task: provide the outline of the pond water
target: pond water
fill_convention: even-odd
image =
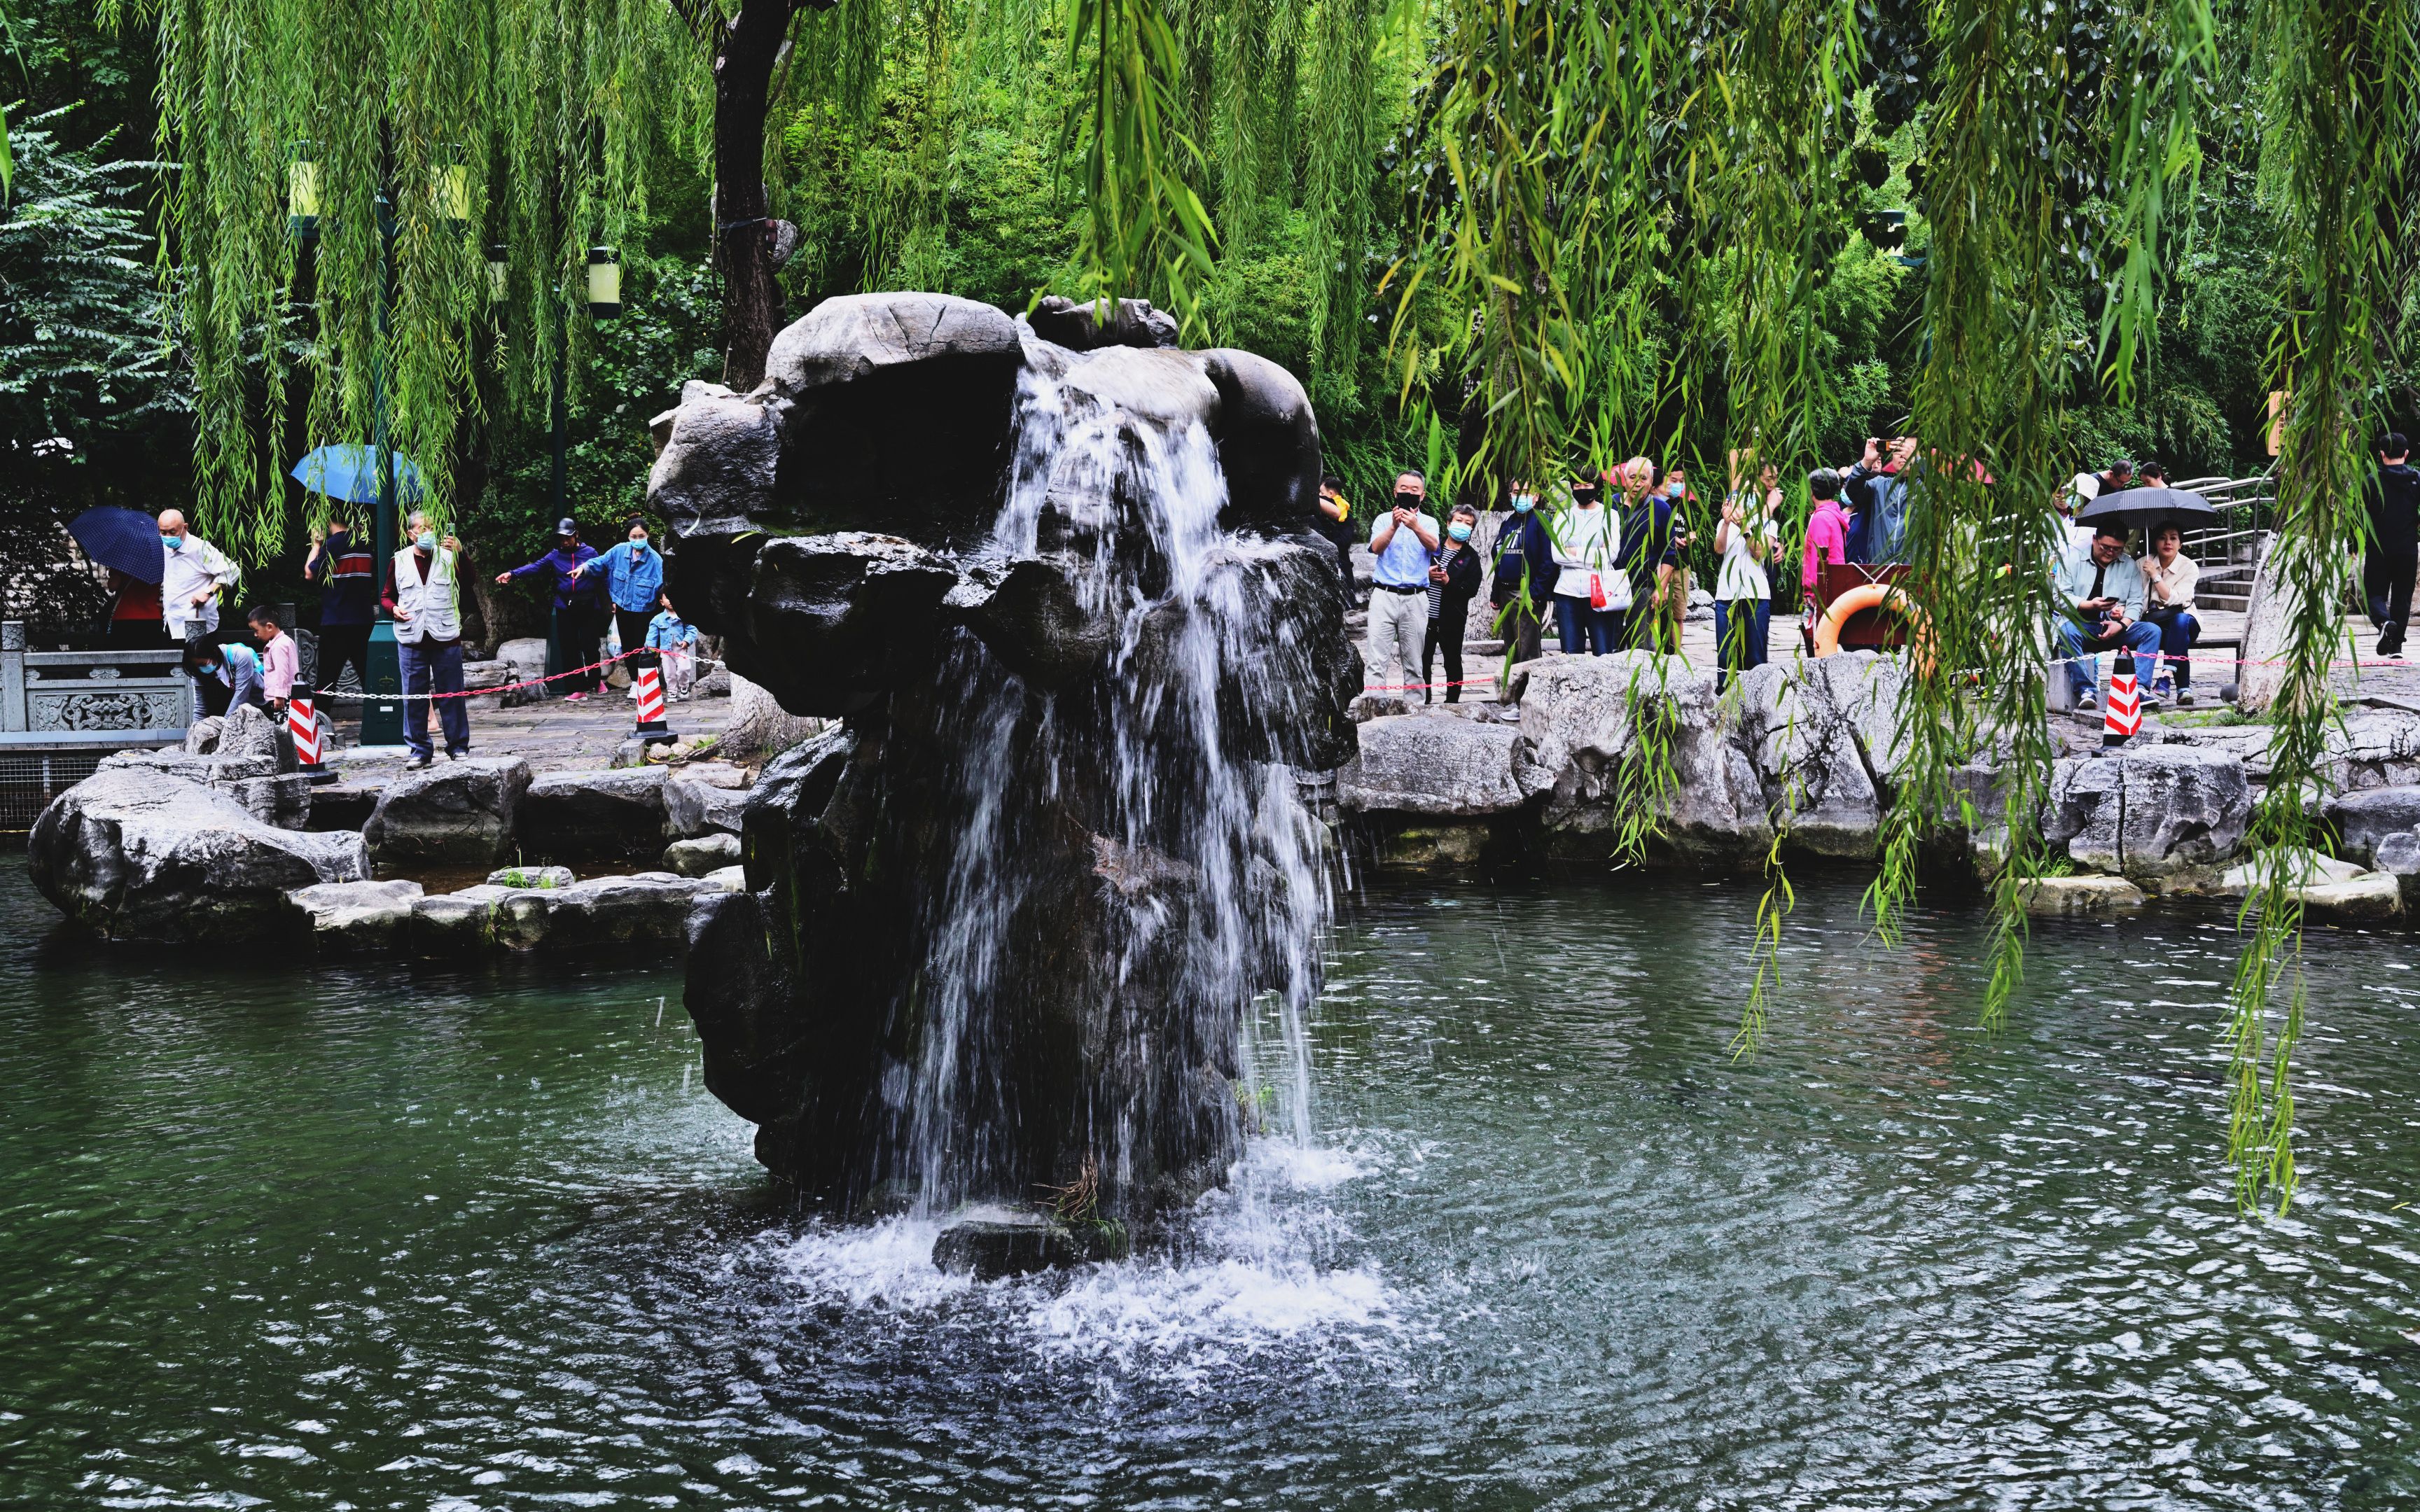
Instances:
[[[931,1271],[928,1227],[827,1228],[771,1201],[737,1122],[702,1091],[675,972],[609,960],[568,970],[341,967],[101,954],[62,939],[16,866],[0,884],[0,1504],[31,1506],[628,1507],[2414,1506],[2420,1496],[2420,989],[2407,936],[2315,935],[2309,1039],[2301,1074],[2304,1191],[2288,1221],[2241,1221],[2224,1178],[2219,1007],[2234,941],[2221,915],[2040,930],[2008,1034],[1975,1028],[1984,920],[1965,911],[1917,917],[1896,953],[1861,944],[1854,880],[1804,879],[1768,1048],[1747,1067],[1726,1060],[1756,891],[1673,878],[1384,888],[1350,901],[1313,1034],[1314,1143],[1262,1142],[1235,1193],[1209,1198],[1183,1251],[1077,1275],[979,1285]]]

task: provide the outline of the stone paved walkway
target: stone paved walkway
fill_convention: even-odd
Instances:
[[[473,754],[482,756],[520,755],[537,772],[601,769],[612,765],[622,744],[634,737],[635,707],[618,691],[606,690],[575,703],[559,698],[509,708],[494,707],[492,698],[473,699],[469,716]],[[729,722],[735,702],[728,697],[697,697],[667,704],[666,717],[673,733],[682,738],[720,733]],[[334,764],[348,781],[398,769],[406,754],[401,747],[365,750],[351,745],[358,734],[358,716],[352,716],[338,726],[344,744]]]

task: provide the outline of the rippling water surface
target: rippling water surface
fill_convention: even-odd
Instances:
[[[26,1506],[630,1507],[2420,1506],[2420,993],[2409,936],[2318,933],[2301,1098],[2304,1191],[2290,1221],[2240,1221],[2214,1155],[2223,1138],[2218,1009],[2234,943],[2220,916],[2040,931],[2011,1031],[1994,1042],[1974,1028],[1982,920],[1963,912],[1918,918],[1895,954],[1861,946],[1853,882],[1805,885],[1768,1049],[1745,1069],[1726,1061],[1755,892],[1689,881],[1389,888],[1351,903],[1314,1033],[1317,1145],[1262,1144],[1237,1193],[1211,1198],[1179,1252],[1074,1276],[976,1286],[929,1269],[930,1227],[826,1228],[769,1200],[739,1124],[701,1090],[675,974],[609,961],[573,971],[295,968],[193,956],[102,956],[53,938],[51,916],[12,868],[0,893],[0,1501]]]

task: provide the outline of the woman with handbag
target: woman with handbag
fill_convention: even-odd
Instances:
[[[1555,559],[1559,571],[1553,593],[1561,649],[1566,654],[1609,655],[1619,648],[1626,615],[1633,603],[1632,584],[1618,563],[1620,535],[1595,481],[1575,481],[1570,490],[1572,505],[1555,524]]]

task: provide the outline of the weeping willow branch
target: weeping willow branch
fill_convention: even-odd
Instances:
[[[1983,1018],[1996,1026],[2023,966],[2024,891],[2040,871],[2036,822],[2053,760],[2040,671],[2051,643],[2051,571],[2066,540],[2054,506],[2065,358],[2056,314],[2057,275],[2073,244],[2073,219],[2065,199],[2076,59],[2069,48],[2072,6],[2026,0],[1940,1],[1931,15],[1939,86],[1927,130],[1925,197],[1931,233],[1924,321],[1926,351],[1914,381],[1913,416],[1921,441],[1911,484],[1909,588],[1929,626],[1929,654],[1910,655],[1897,733],[1904,757],[1900,790],[1884,826],[1882,871],[1868,896],[1878,934],[1889,939],[1915,887],[1924,841],[1949,815],[1973,810],[1960,770],[1987,743],[1996,765],[2006,853],[1998,859],[1991,980]]]
[[[505,243],[515,306],[504,348],[513,393],[535,394],[564,345],[583,340],[577,278],[591,241],[620,241],[646,214],[644,164],[650,145],[698,126],[705,76],[671,10],[658,0],[434,0],[394,8],[290,0],[163,0],[158,8],[162,156],[180,165],[167,185],[163,256],[195,378],[197,511],[203,530],[244,557],[272,552],[284,532],[281,478],[293,378],[304,381],[306,443],[369,440],[381,403],[394,446],[418,462],[441,515],[448,507],[458,431],[474,401],[468,328],[487,308],[485,243]]]
[[[2214,88],[2218,69],[2216,28],[2209,0],[2166,0],[2159,8],[2122,16],[2102,124],[2111,144],[2110,177],[2118,200],[2105,238],[2114,270],[2106,293],[2099,336],[2106,380],[2122,404],[2133,397],[2137,356],[2153,332],[2162,281],[2160,241],[2169,211],[2171,190],[2182,181],[2189,203],[2202,160],[2197,126],[2202,98]]]
[[[2330,669],[2340,642],[2348,557],[2361,537],[2359,489],[2377,391],[2381,326],[2394,312],[2397,196],[2413,144],[2414,13],[2409,5],[2339,6],[2329,0],[2267,0],[2257,14],[2257,54],[2270,61],[2262,95],[2271,125],[2264,173],[2290,250],[2288,315],[2273,339],[2269,361],[2274,386],[2289,393],[2277,474],[2277,530],[2269,571],[2289,602],[2282,683],[2274,698],[2270,784],[2251,825],[2254,843],[2278,856],[2311,840],[2310,799],[2324,789],[2327,737],[2336,713]],[[2230,986],[2230,1153],[2239,1201],[2250,1209],[2273,1195],[2280,1211],[2291,1202],[2295,1182],[2289,1069],[2302,1021],[2300,882],[2285,864],[2269,864],[2244,907],[2256,924]],[[2269,1026],[2272,987],[2289,977],[2294,984],[2273,1038]]]
[[[1069,122],[1070,146],[1079,150],[1086,211],[1080,226],[1079,250],[1093,299],[1104,305],[1136,291],[1159,291],[1191,332],[1202,322],[1200,281],[1210,274],[1217,232],[1190,177],[1206,172],[1201,150],[1177,124],[1182,118],[1177,86],[1185,66],[1168,22],[1154,0],[1074,0],[1071,65],[1087,82],[1081,114]]]

